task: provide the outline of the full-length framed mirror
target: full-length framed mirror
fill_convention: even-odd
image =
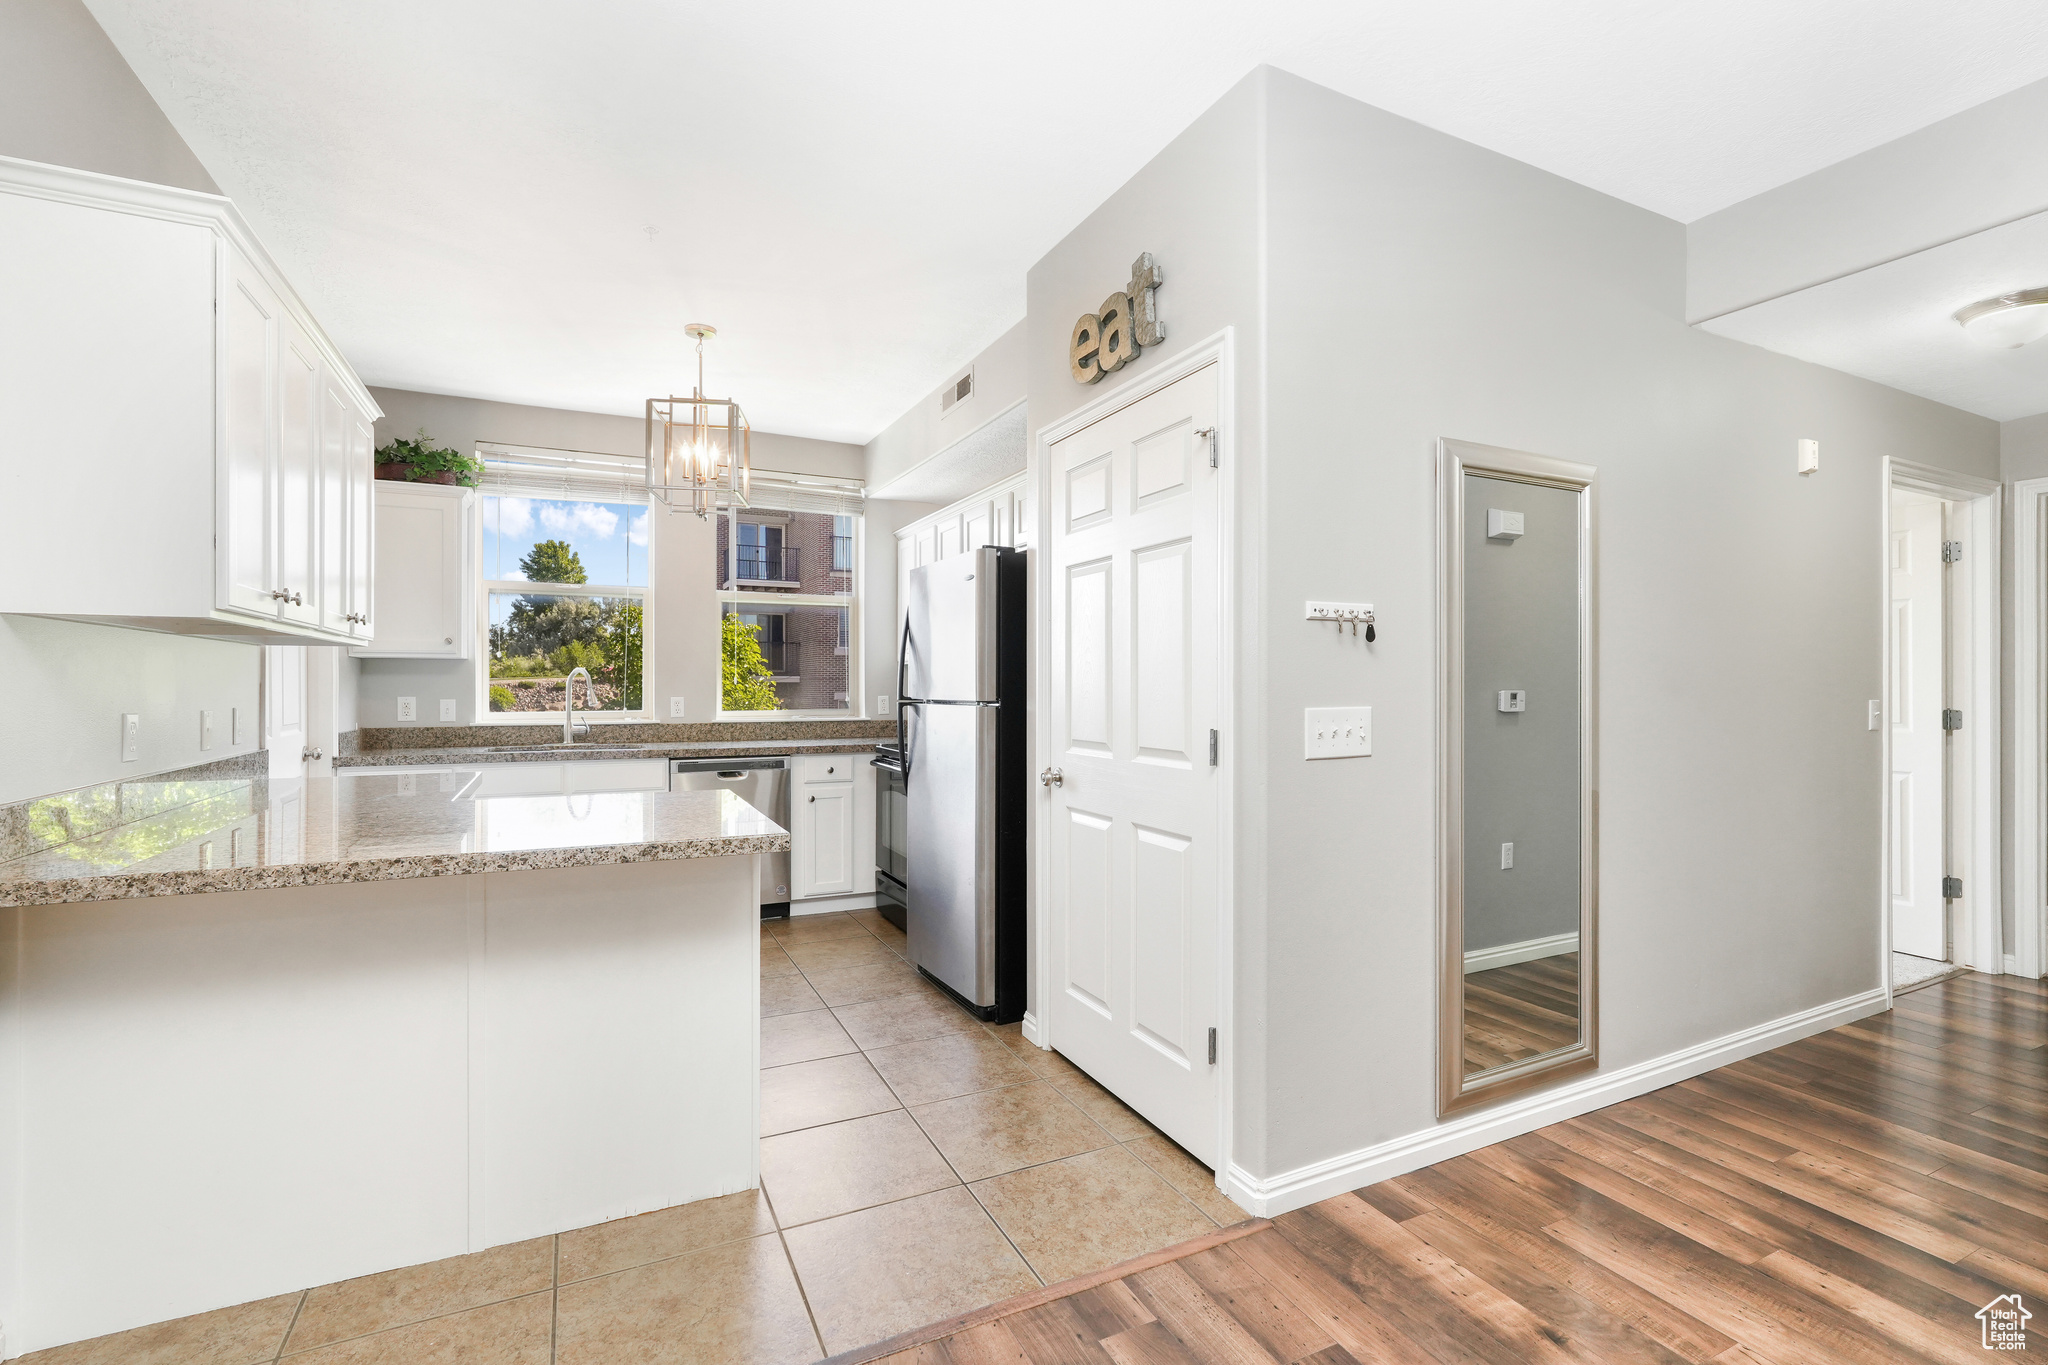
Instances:
[[[1443,439],[1438,450],[1438,731],[1439,1113],[1486,1103],[1597,1065],[1596,470],[1590,466],[1489,446]]]

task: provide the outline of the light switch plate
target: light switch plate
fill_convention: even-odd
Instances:
[[[685,698],[678,696],[672,696],[669,700],[669,718],[679,719],[685,717]]]
[[[397,719],[401,722],[417,721],[417,699],[413,697],[398,697],[397,702]]]
[[[443,722],[452,722],[457,719],[456,700],[451,698],[445,698],[439,700],[439,719]]]
[[[1802,475],[1817,472],[1820,460],[1819,442],[1814,439],[1799,439],[1798,444],[1797,472]]]
[[[248,741],[245,729],[245,715],[247,708],[230,708],[230,725],[231,745],[238,747],[245,745]]]
[[[1337,708],[1307,708],[1304,712],[1305,759],[1319,759],[1368,756],[1372,753],[1372,712],[1370,707],[1341,707]]]
[[[1502,842],[1501,847],[1501,853],[1500,864],[1501,870],[1510,870],[1514,867],[1515,847],[1514,842]]]
[[[1867,704],[1867,730],[1876,731],[1880,729],[1883,709],[1881,700],[1870,700]]]
[[[213,747],[217,712],[209,709],[203,709],[201,713],[200,736],[200,747],[203,752]]]
[[[139,713],[124,713],[122,721],[121,762],[135,761],[139,760]]]

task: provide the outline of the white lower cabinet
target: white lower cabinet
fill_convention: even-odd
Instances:
[[[374,638],[350,652],[360,657],[405,658],[467,658],[471,650],[475,604],[472,541],[474,494],[469,488],[378,480],[374,486],[374,561],[378,567],[367,616],[373,624]]]
[[[803,754],[792,760],[791,835],[791,899],[798,900],[872,892],[874,887],[872,861],[875,777],[867,753]]]
[[[376,405],[225,198],[0,157],[0,236],[12,268],[0,276],[0,447],[9,453],[5,534],[0,536],[0,611],[270,643],[349,643],[369,637],[368,478]],[[90,526],[90,553],[80,553],[80,526]]]

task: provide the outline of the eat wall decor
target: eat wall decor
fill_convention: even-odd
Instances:
[[[1166,335],[1164,325],[1158,320],[1155,293],[1164,276],[1150,252],[1141,254],[1133,264],[1131,278],[1127,286],[1106,298],[1096,312],[1083,314],[1076,322],[1070,339],[1070,368],[1075,380],[1090,385],[1137,357],[1145,346],[1160,344]]]

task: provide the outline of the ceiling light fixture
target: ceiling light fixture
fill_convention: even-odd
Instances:
[[[1974,340],[1993,348],[2018,348],[2048,335],[2048,287],[2016,291],[1976,302],[1956,312],[1954,318]]]
[[[702,519],[711,512],[748,507],[751,476],[750,425],[736,400],[707,398],[704,391],[704,342],[717,335],[714,326],[691,322],[684,331],[696,341],[698,374],[691,398],[650,398],[647,403],[647,486],[650,499],[661,502],[674,512],[693,511]]]

